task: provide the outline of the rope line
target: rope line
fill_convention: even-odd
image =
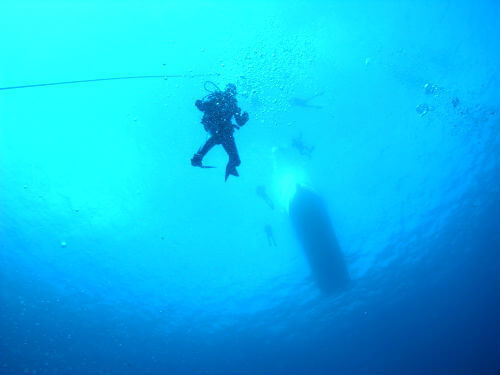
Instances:
[[[42,83],[23,85],[16,86],[0,87],[0,90],[8,90],[28,88],[37,87],[74,84],[105,81],[120,80],[140,79],[167,78],[193,78],[213,76],[219,76],[218,72],[211,74],[193,74],[191,75],[187,74],[181,75],[153,75],[131,76],[113,77],[105,78],[101,78],[82,80],[64,81],[58,82]]]

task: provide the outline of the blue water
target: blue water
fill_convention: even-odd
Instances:
[[[179,78],[123,80],[0,91],[0,374],[202,374],[206,375],[255,374],[498,374],[500,370],[500,22],[500,4],[496,1],[202,1],[1,1],[0,10],[0,87],[52,82],[139,75],[183,75]],[[324,200],[352,281],[342,291],[327,295],[319,289],[290,222],[288,207],[296,182],[305,185]],[[224,182],[225,154],[221,146],[212,150],[203,161],[216,169],[192,168],[189,160],[206,138],[194,101],[206,95],[204,81],[211,80],[222,87],[231,81],[237,85],[239,105],[250,114],[250,122],[234,134],[241,157],[240,175]],[[263,186],[276,209],[272,210],[256,190]],[[267,239],[266,228],[272,228],[276,247]],[[315,95],[308,108],[296,104]],[[311,152],[299,153],[297,139]]]

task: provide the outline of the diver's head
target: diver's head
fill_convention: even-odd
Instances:
[[[237,90],[235,85],[231,83],[230,83],[226,85],[225,91],[226,93],[232,95],[230,96],[235,96],[237,94]]]

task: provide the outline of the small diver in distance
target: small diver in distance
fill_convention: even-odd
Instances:
[[[266,189],[264,186],[260,185],[258,187],[257,185],[256,191],[257,195],[263,199],[270,209],[274,210],[274,204],[267,193]]]
[[[267,224],[266,224],[264,228],[267,238],[269,246],[274,247],[276,247],[277,246],[271,225]]]
[[[324,106],[313,105],[315,104],[310,104],[311,101],[316,98],[322,96],[325,92],[321,92],[307,98],[299,98],[295,97],[290,99],[289,101],[290,105],[297,107],[309,108],[316,109],[322,109],[323,107]]]
[[[228,84],[224,92],[218,89],[201,100],[197,100],[195,104],[198,109],[204,113],[201,123],[204,125],[204,128],[211,136],[192,158],[191,163],[194,167],[211,168],[210,166],[203,166],[202,163],[203,158],[210,150],[215,145],[221,144],[228,155],[229,159],[226,168],[225,178],[226,182],[229,175],[239,176],[236,168],[241,162],[238,153],[233,134],[235,128],[238,129],[248,121],[249,117],[248,112],[241,112],[236,99],[237,90],[235,84]],[[237,125],[232,123],[233,116]]]
[[[308,146],[304,143],[302,134],[301,134],[296,137],[292,139],[292,147],[293,147],[298,150],[299,153],[303,156],[309,157],[310,158],[315,148],[314,146]]]

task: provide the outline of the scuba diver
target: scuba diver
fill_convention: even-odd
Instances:
[[[293,147],[298,150],[299,154],[303,156],[310,158],[312,153],[313,152],[315,147],[313,146],[307,146],[303,141],[303,137],[301,133],[300,135],[292,139],[292,147]]]
[[[235,84],[227,84],[225,91],[217,90],[213,92],[201,100],[197,100],[195,104],[198,109],[204,113],[201,123],[204,125],[204,129],[209,132],[211,136],[192,158],[190,163],[195,167],[209,168],[211,167],[202,165],[202,160],[212,147],[221,143],[229,158],[226,168],[225,178],[226,182],[229,175],[239,176],[236,167],[240,165],[240,160],[233,135],[235,127],[237,130],[248,121],[249,117],[247,112],[241,113],[241,109],[238,106],[236,98],[237,91]],[[233,115],[237,125],[232,124]]]
[[[271,225],[267,224],[266,224],[264,228],[267,237],[268,243],[268,245],[272,247],[276,247],[277,245],[273,232]]]
[[[323,107],[318,105],[310,104],[311,100],[321,96],[324,95],[324,92],[321,92],[307,98],[301,98],[295,97],[290,99],[289,102],[291,106],[307,108],[318,109],[322,109]]]
[[[267,192],[264,186],[260,185],[258,187],[257,185],[256,191],[257,195],[264,200],[267,205],[268,205],[270,209],[274,210],[274,204],[273,202],[267,193]]]

